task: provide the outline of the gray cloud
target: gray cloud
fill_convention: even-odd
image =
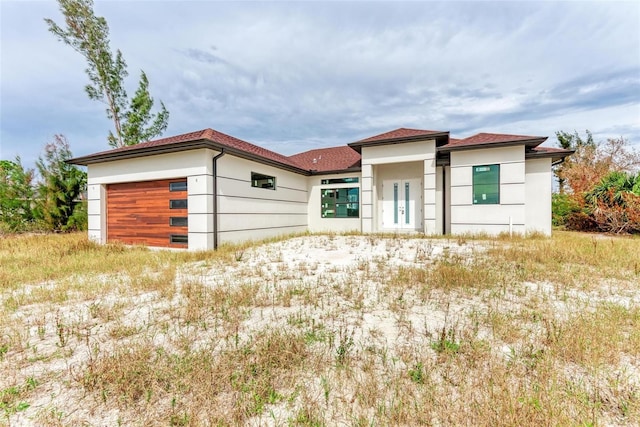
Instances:
[[[519,3],[497,2],[461,3],[272,3],[168,2],[97,2],[96,9],[110,22],[112,46],[122,49],[132,75],[127,87],[134,91],[139,68],[147,71],[155,99],[164,101],[171,113],[168,135],[210,127],[288,154],[316,147],[341,144],[401,126],[452,131],[458,137],[481,131],[549,135],[560,129],[590,129],[597,135],[620,131],[638,139],[640,94],[640,54],[640,40],[635,36],[640,5],[628,3]],[[110,123],[104,116],[104,106],[88,100],[82,89],[87,82],[81,57],[47,33],[42,17],[58,17],[54,2],[39,4],[2,2],[1,157],[35,157],[50,134],[66,133],[77,156],[105,149]]]

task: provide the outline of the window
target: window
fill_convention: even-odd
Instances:
[[[473,166],[473,204],[500,204],[500,165],[482,165],[482,166]]]
[[[322,185],[329,184],[333,184],[354,183],[358,183],[360,178],[356,177],[348,177],[344,178],[324,179],[320,180]]]
[[[188,226],[188,218],[186,217],[170,217],[170,226]]]
[[[268,189],[275,190],[275,177],[252,172],[251,175],[251,183],[252,187],[259,188],[263,188]]]
[[[186,235],[175,235],[173,234],[169,236],[170,238],[170,243],[177,244],[188,244],[188,236]]]
[[[187,182],[186,180],[184,181],[174,182],[170,182],[169,185],[169,189],[171,192],[180,191],[186,191],[187,189]]]
[[[321,189],[321,218],[359,218],[359,190],[358,186],[353,188]]]
[[[170,209],[187,209],[187,199],[175,199],[169,201],[169,205]]]

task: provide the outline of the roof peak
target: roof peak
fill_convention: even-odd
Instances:
[[[448,134],[448,131],[440,131],[406,128],[402,127],[394,130],[369,137],[350,144],[359,145],[365,143],[387,141],[424,137]]]

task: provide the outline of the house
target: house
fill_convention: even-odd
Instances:
[[[102,243],[114,241],[158,247],[173,247],[200,250],[217,248],[219,244],[305,231],[417,232],[429,235],[475,233],[551,233],[551,165],[562,161],[571,151],[540,146],[547,137],[482,133],[463,139],[450,138],[449,132],[402,128],[337,147],[316,149],[291,156],[285,156],[214,130],[208,129],[120,148],[72,159],[71,163],[88,166],[89,238]]]

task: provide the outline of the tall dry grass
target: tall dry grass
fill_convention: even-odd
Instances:
[[[484,425],[488,426],[589,425],[637,425],[640,420],[640,272],[637,267],[640,239],[614,238],[562,232],[551,237],[516,238],[476,236],[430,240],[399,236],[306,236],[329,252],[353,245],[353,251],[361,251],[362,243],[386,248],[385,256],[360,257],[350,266],[326,266],[322,260],[298,260],[289,265],[281,242],[295,247],[297,240],[226,246],[216,253],[175,253],[117,246],[96,246],[79,235],[15,237],[0,243],[2,315],[0,319],[0,425],[77,425],[82,423],[108,425],[302,425]],[[434,244],[445,248],[439,256],[431,256]]]

